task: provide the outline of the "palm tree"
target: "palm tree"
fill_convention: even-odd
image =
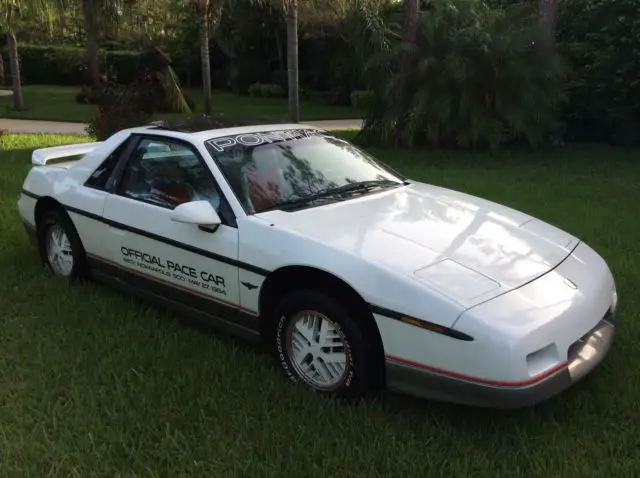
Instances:
[[[543,33],[544,46],[550,49],[555,49],[555,39],[557,15],[557,6],[558,8],[557,0],[538,0],[538,20]]]
[[[251,0],[256,4],[269,5],[273,7],[279,8],[283,15],[285,20],[287,36],[287,47],[288,93],[289,117],[290,121],[297,123],[300,121],[299,102],[299,78],[298,55],[298,0]]]
[[[300,120],[299,93],[299,71],[298,60],[299,56],[298,47],[298,0],[282,0],[282,7],[285,18],[287,35],[287,62],[288,84],[288,96],[289,116],[291,122],[298,123]]]
[[[2,4],[2,8],[0,22],[2,22],[2,27],[6,29],[7,41],[7,46],[9,58],[9,69],[12,77],[13,95],[13,110],[22,110],[24,106],[23,101],[21,85],[21,80],[17,41],[14,30],[14,26],[17,21],[20,14],[20,9],[17,0],[10,0]]]
[[[99,39],[100,33],[100,27],[117,25],[122,20],[121,16],[125,7],[131,7],[138,0],[81,0],[81,5],[83,18],[85,39],[86,58],[90,80],[93,86],[97,87],[100,83]]]
[[[4,85],[5,77],[5,73],[4,62],[1,52],[0,54],[0,86],[2,86]]]
[[[396,143],[403,143],[403,131],[410,104],[411,92],[408,83],[412,68],[412,63],[414,56],[412,47],[417,44],[417,39],[419,19],[419,0],[404,0],[404,13],[403,22],[402,39],[405,49],[402,55],[401,64],[401,72],[403,80],[405,83],[401,91],[401,109],[398,121],[396,125]]]
[[[211,66],[210,64],[209,47],[210,31],[213,25],[219,21],[224,5],[224,0],[191,0],[196,12],[198,23],[203,86],[204,98],[204,114],[209,115],[212,110]]]
[[[85,40],[85,44],[88,68],[91,82],[96,88],[100,82],[99,52],[98,47],[98,31],[96,23],[96,15],[98,6],[96,0],[82,0],[82,8],[84,24]]]
[[[416,44],[417,38],[419,14],[419,0],[404,0],[404,7],[403,30],[403,41],[407,44]]]
[[[117,27],[119,23],[123,21],[123,14],[127,9],[131,9],[136,3],[140,3],[140,0],[81,0],[80,5],[82,10],[85,38],[86,58],[90,80],[93,86],[98,86],[100,82],[99,40],[101,28]],[[74,5],[79,5],[76,1]]]
[[[13,109],[18,111],[24,109],[24,104],[21,85],[21,77],[18,44],[15,33],[15,29],[17,24],[21,19],[26,18],[40,17],[52,22],[54,11],[64,8],[65,0],[3,0],[0,3],[0,29],[6,30],[9,59],[9,68],[12,76],[13,98]]]
[[[194,0],[194,4],[196,11],[198,20],[200,48],[204,100],[204,115],[211,114],[212,106],[211,69],[209,51],[209,37],[210,15],[211,0]]]

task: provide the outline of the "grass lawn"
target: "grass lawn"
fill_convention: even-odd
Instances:
[[[573,388],[540,406],[513,412],[482,410],[406,398],[388,393],[355,407],[324,400],[286,382],[273,360],[253,346],[188,323],[102,285],[69,286],[45,275],[16,213],[16,202],[33,148],[84,140],[78,137],[7,135],[0,139],[0,361],[0,475],[21,477],[68,476],[223,477],[479,477],[640,477],[640,299],[636,285],[640,261],[640,225],[637,202],[640,195],[640,164],[635,151],[577,145],[556,153],[514,154],[498,157],[453,153],[373,151],[410,177],[487,197],[534,214],[581,237],[608,260],[616,277],[621,300],[621,325],[615,348],[600,368]]]
[[[26,110],[18,112],[12,110],[12,96],[0,97],[0,118],[11,118],[39,120],[79,122],[88,122],[94,113],[96,106],[88,105],[80,105],[76,103],[75,96],[79,91],[81,87],[38,85],[24,85],[23,92]],[[287,100],[279,98],[253,98],[246,96],[239,96],[226,91],[213,91],[213,105],[214,111],[237,117],[260,117],[279,121],[287,119]],[[350,107],[339,107],[305,101],[301,101],[300,112],[302,121],[345,119],[359,118],[363,114],[360,110]],[[203,95],[201,90],[187,90],[196,103],[195,115],[203,112]],[[165,114],[158,114],[156,119],[174,117],[179,115]]]

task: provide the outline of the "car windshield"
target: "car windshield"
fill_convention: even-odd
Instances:
[[[372,156],[348,142],[317,130],[283,130],[230,136],[209,140],[205,145],[222,171],[235,194],[249,214],[275,209],[291,210],[343,200],[372,191],[404,185],[404,179],[376,160]]]

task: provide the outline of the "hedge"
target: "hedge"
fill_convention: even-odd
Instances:
[[[23,84],[84,85],[87,81],[86,53],[83,48],[64,46],[45,46],[24,44],[19,46],[19,53],[21,60]],[[109,77],[125,83],[132,80],[136,72],[139,57],[139,53],[134,51],[100,50],[99,57],[102,67],[107,69]],[[8,60],[8,54],[5,47],[2,52],[4,58]]]
[[[558,28],[559,48],[572,67],[569,88],[569,105],[567,113],[567,139],[581,141],[606,141],[616,144],[630,146],[640,146],[640,13],[640,0],[565,0],[559,3],[558,16]]]
[[[350,97],[351,105],[356,108],[366,110],[371,107],[375,98],[374,92],[369,90],[355,90],[351,92]]]
[[[251,85],[248,89],[249,96],[253,97],[276,98],[286,97],[287,95],[283,87],[278,84],[264,84],[257,82]]]

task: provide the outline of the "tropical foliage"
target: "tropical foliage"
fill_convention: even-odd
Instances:
[[[87,130],[90,135],[102,140],[121,129],[147,123],[155,112],[174,113],[192,113],[191,108],[180,87],[179,82],[171,66],[171,59],[157,47],[149,46],[141,56],[136,75],[132,82],[125,86],[114,82],[102,83],[86,91],[86,103],[97,103],[98,109]]]
[[[377,55],[369,66],[369,78],[385,78],[370,83],[376,98],[362,133],[364,139],[390,144],[398,140],[410,146],[451,147],[496,147],[516,141],[524,141],[532,145],[541,144],[558,132],[557,112],[563,96],[563,68],[558,56],[539,47],[539,32],[535,22],[518,8],[499,10],[491,9],[482,3],[463,0],[432,0],[428,10],[421,12],[415,45],[397,41]],[[409,69],[400,68],[407,52],[415,58]],[[409,93],[408,101],[402,97]]]
[[[569,85],[570,101],[566,117],[569,140],[602,140],[622,144],[640,145],[640,0],[565,0],[560,3],[558,23],[559,44],[562,52],[572,66]]]
[[[46,26],[50,29],[52,22],[54,11],[63,9],[65,4],[64,0],[2,0],[0,3],[0,31],[4,31],[6,35],[7,51],[9,59],[13,90],[13,101],[15,110],[19,110],[23,109],[23,100],[21,86],[21,75],[18,42],[16,35],[16,30],[24,19],[36,19]]]
[[[86,56],[86,51],[85,47],[54,45],[35,45],[21,43],[19,48],[22,77],[23,84],[82,85],[87,83],[88,71]],[[111,79],[124,83],[132,81],[136,73],[136,69],[140,60],[140,51],[114,50],[108,50],[103,48],[98,51],[99,70],[103,72]]]
[[[160,47],[171,56],[174,86],[203,87],[205,103],[196,106],[205,113],[216,112],[214,89],[226,89],[241,95],[290,98],[290,118],[297,120],[297,98],[343,106],[352,105],[369,112],[361,139],[389,144],[461,147],[497,147],[517,141],[533,145],[560,140],[598,140],[627,144],[640,144],[640,79],[640,0],[405,0],[90,0],[3,0],[0,4],[0,46],[7,83],[12,81],[18,92],[20,83],[97,84],[105,79],[126,84],[134,79],[141,52],[148,43]],[[77,96],[79,102],[94,101],[96,95],[87,90]],[[21,63],[25,77],[18,76],[17,64]]]

